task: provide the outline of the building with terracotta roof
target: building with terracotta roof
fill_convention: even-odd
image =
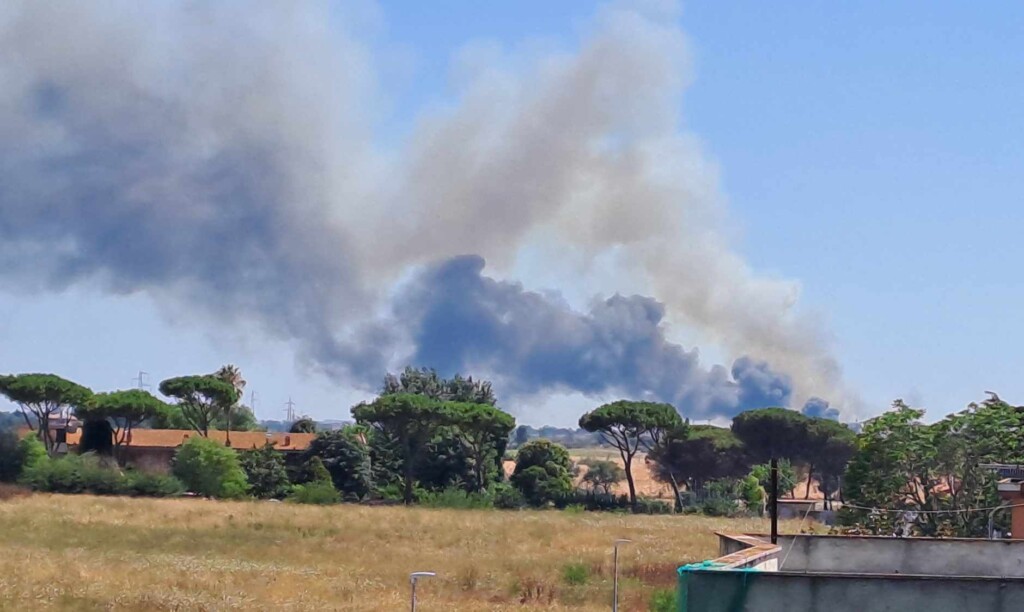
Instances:
[[[168,471],[177,449],[189,439],[200,435],[192,430],[162,429],[134,429],[130,433],[123,450],[127,464],[149,471]],[[246,450],[260,448],[269,443],[277,450],[288,456],[294,456],[306,450],[317,435],[309,433],[283,433],[210,430],[207,438],[227,445],[230,436],[230,447],[236,450]],[[63,442],[57,452],[75,452],[81,440],[82,428],[76,425],[65,427],[58,423],[54,439]]]

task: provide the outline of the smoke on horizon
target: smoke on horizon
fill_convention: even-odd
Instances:
[[[678,117],[689,71],[686,44],[674,14],[653,14],[624,3],[602,8],[575,48],[542,54],[464,52],[459,67],[461,78],[448,107],[421,111],[410,136],[394,149],[380,146],[375,130],[382,94],[373,44],[361,38],[341,10],[326,3],[96,3],[12,1],[0,6],[0,139],[7,144],[0,154],[0,274],[20,286],[57,292],[75,283],[92,283],[115,293],[149,292],[170,307],[250,323],[297,342],[300,356],[339,381],[375,386],[383,369],[411,361],[443,368],[493,368],[517,394],[546,391],[623,392],[674,401],[701,415],[826,396],[842,403],[846,397],[837,365],[816,325],[796,310],[798,284],[757,276],[728,243],[728,221],[714,169]],[[538,236],[587,260],[615,250],[655,297],[613,295],[582,314],[551,298],[481,274],[484,259],[501,269]],[[663,324],[669,319],[737,357],[731,368],[700,366],[697,354],[667,340]]]

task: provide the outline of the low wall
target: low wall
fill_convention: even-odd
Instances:
[[[723,571],[711,569],[680,570],[679,585],[679,612],[788,612],[796,610],[840,612],[881,612],[923,610],[930,612],[964,612],[978,610],[989,612],[1020,612],[1024,599],[1024,579],[949,577],[832,575],[779,572],[739,571]]]
[[[958,576],[1024,577],[1024,541],[1010,540],[903,538],[860,536],[848,536],[780,535],[778,541],[782,551],[782,571],[797,572],[895,574]]]

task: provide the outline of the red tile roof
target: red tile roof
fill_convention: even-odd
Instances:
[[[279,433],[230,431],[231,448],[238,450],[259,448],[270,442],[277,450],[288,451],[305,451],[317,434],[301,433]],[[193,430],[147,429],[133,429],[129,443],[133,448],[176,448],[188,439],[199,435]],[[226,431],[211,430],[208,435],[209,439],[226,444]],[[72,445],[78,444],[81,437],[80,428],[78,432],[67,434],[67,444]]]

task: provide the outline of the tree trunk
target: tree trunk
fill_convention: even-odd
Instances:
[[[674,507],[676,512],[682,512],[682,503],[680,495],[679,486],[674,476],[674,474],[670,473],[670,485],[673,491],[674,497]]]
[[[808,468],[807,481],[805,492],[805,500],[809,499],[811,484],[814,472],[814,468],[813,464],[809,464]]]
[[[413,471],[411,463],[407,458],[405,462],[404,471],[404,494],[403,496],[405,505],[411,505],[413,501],[413,486],[414,480],[413,475]]]
[[[624,460],[625,472],[627,480],[630,500],[631,509],[635,512],[636,508],[636,495],[635,486],[631,469],[632,457],[633,456],[625,455]]]

